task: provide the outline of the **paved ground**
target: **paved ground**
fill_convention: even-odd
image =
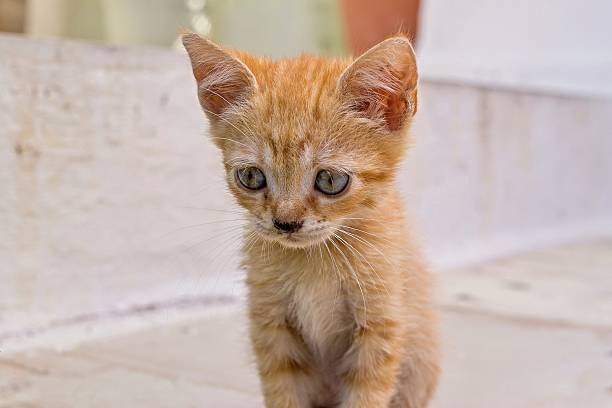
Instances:
[[[562,246],[499,260],[474,267],[447,271],[440,276],[440,307],[442,312],[445,355],[444,372],[435,407],[468,408],[561,408],[568,407],[603,408],[612,407],[612,241],[599,241],[586,244]],[[169,325],[85,344],[67,351],[39,351],[0,356],[0,408],[137,407],[157,408],[166,407],[261,407],[257,381],[249,354],[243,311],[231,309],[211,317],[195,318],[187,323]]]

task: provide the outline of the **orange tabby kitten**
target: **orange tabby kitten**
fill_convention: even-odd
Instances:
[[[248,245],[244,246],[244,265],[248,273],[250,332],[267,407],[425,408],[436,386],[438,374],[438,352],[429,289],[429,274],[419,251],[408,232],[394,178],[408,142],[407,131],[417,106],[417,72],[414,52],[407,38],[395,37],[384,41],[353,61],[303,55],[296,58],[275,60],[222,49],[195,34],[182,36],[197,80],[199,101],[209,118],[213,139],[222,152],[230,191],[249,214]]]

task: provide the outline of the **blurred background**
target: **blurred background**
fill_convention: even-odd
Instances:
[[[448,0],[386,0],[376,3],[366,0],[295,0],[289,2],[278,0],[0,0],[0,30],[38,37],[66,37],[122,45],[141,45],[180,48],[177,33],[183,28],[198,32],[226,45],[276,57],[294,55],[301,52],[315,52],[339,56],[349,52],[358,54],[390,34],[402,31],[417,43],[421,60],[421,71],[428,77],[502,85],[529,87],[602,95],[612,94],[611,75],[612,59],[606,39],[612,37],[612,29],[607,22],[612,12],[611,2],[604,0],[590,0],[587,8],[577,0],[521,0],[512,2],[500,0],[477,0],[469,2],[456,2]]]
[[[402,32],[415,42],[420,68],[419,110],[413,130],[415,144],[397,181],[437,278],[436,301],[442,317],[444,372],[435,407],[612,407],[612,159],[612,2],[605,0],[375,0],[0,0],[0,407],[262,407],[246,334],[243,273],[238,266],[242,216],[225,190],[219,153],[209,140],[206,121],[199,108],[189,63],[178,41],[180,29],[194,30],[224,45],[274,57],[286,57],[305,52],[337,56],[360,53],[390,35]]]

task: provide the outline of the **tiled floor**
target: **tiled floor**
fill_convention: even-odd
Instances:
[[[586,244],[562,246],[503,259],[474,267],[448,271],[440,275],[440,304],[443,320],[444,352],[444,372],[435,407],[468,408],[559,408],[570,407],[601,408],[612,407],[612,241],[600,241]],[[39,351],[0,356],[0,408],[135,407],[159,408],[164,407],[262,407],[257,381],[249,352],[243,311],[232,309],[217,315],[84,344],[68,351]]]

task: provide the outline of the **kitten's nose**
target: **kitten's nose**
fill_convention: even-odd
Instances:
[[[289,232],[287,233],[295,232],[299,230],[303,224],[303,221],[299,221],[287,222],[276,219],[274,219],[273,222],[275,228],[284,232]]]

